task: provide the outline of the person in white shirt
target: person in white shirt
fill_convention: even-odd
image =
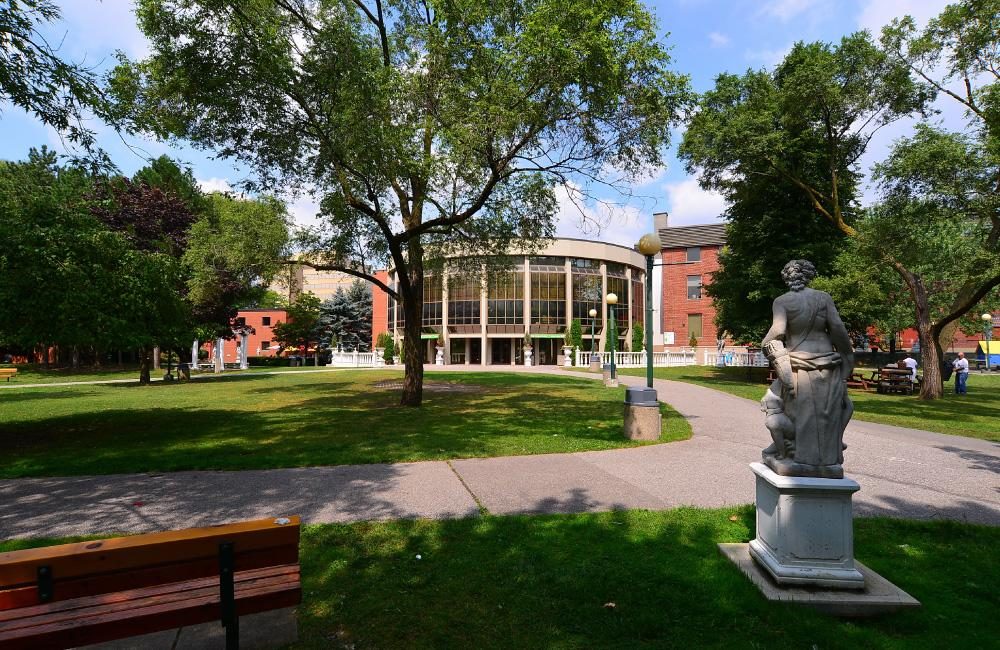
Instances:
[[[955,394],[960,395],[967,395],[967,390],[966,386],[969,372],[969,365],[963,352],[959,352],[958,357],[953,363],[953,367],[955,374]]]
[[[903,363],[909,368],[911,372],[910,379],[915,382],[917,378],[917,370],[918,362],[908,353],[904,359],[903,358]]]

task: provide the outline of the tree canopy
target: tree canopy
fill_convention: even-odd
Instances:
[[[667,50],[658,40],[654,20],[637,0],[600,0],[584,3],[561,0],[468,0],[463,2],[392,0],[279,0],[269,3],[212,0],[141,0],[136,8],[140,27],[152,43],[152,55],[142,62],[123,62],[112,79],[121,110],[137,128],[186,139],[252,167],[257,187],[310,190],[319,197],[325,225],[303,239],[309,254],[302,261],[322,269],[343,271],[369,281],[401,301],[405,318],[406,375],[402,403],[420,405],[423,368],[419,351],[425,247],[431,252],[428,263],[454,252],[467,257],[504,254],[516,239],[521,245],[553,234],[557,184],[578,193],[613,167],[626,179],[658,165],[687,94],[687,79],[670,71]],[[391,289],[372,275],[372,269],[386,264],[397,269],[398,286]]]

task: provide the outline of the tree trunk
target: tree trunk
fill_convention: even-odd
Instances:
[[[140,374],[139,379],[140,385],[146,385],[150,384],[151,352],[147,347],[144,346],[139,349],[139,368]]]
[[[100,369],[102,366],[101,351],[99,347],[93,346],[94,362],[94,367]]]
[[[941,368],[943,361],[943,353],[934,334],[926,292],[922,284],[917,281],[911,287],[911,292],[915,301],[917,326],[917,330],[921,348],[921,364],[923,368],[923,377],[920,393],[920,399],[925,400],[941,399],[943,392],[943,386]]]
[[[160,349],[159,345],[153,347],[152,366],[154,370],[160,370]]]
[[[71,350],[71,368],[75,370],[79,368],[80,364],[80,355],[78,346],[74,345]]]
[[[123,368],[124,366],[123,358],[123,354],[121,349],[118,349],[117,354],[117,363],[119,368]]]
[[[422,247],[418,238],[413,238],[408,245],[407,275],[409,280],[409,287],[400,292],[404,316],[404,326],[403,353],[405,369],[401,405],[416,407],[422,404],[423,358],[421,347],[423,288],[423,280]]]

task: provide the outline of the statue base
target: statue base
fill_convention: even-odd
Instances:
[[[853,527],[852,494],[860,489],[858,483],[850,479],[821,478],[779,475],[763,464],[753,462],[750,467],[756,476],[756,523],[757,537],[749,543],[750,556],[781,586],[814,586],[838,589],[864,589],[865,578],[855,565],[853,554]]]
[[[831,479],[843,479],[843,466],[839,464],[831,465],[811,465],[798,463],[790,459],[779,459],[772,455],[765,453],[762,456],[763,463],[777,474],[781,476],[796,477],[805,477]]]

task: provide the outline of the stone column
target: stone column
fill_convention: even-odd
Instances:
[[[464,338],[465,352],[465,365],[471,365],[471,338]]]
[[[240,348],[241,350],[240,361],[240,368],[244,370],[248,369],[248,335],[244,333],[240,336],[241,342]]]
[[[158,345],[153,347],[153,361],[152,370],[160,370],[160,348]]]
[[[215,340],[215,373],[222,373],[224,370],[224,339],[220,337]]]
[[[605,343],[606,339],[605,332],[608,326],[608,306],[606,300],[606,296],[608,291],[607,280],[607,265],[602,261],[600,265],[601,277],[601,298],[600,321],[602,326],[600,332],[598,332],[598,350],[602,352],[605,351]]]
[[[632,280],[632,269],[626,265],[626,290],[628,303],[627,316],[626,320],[627,326],[624,333],[626,337],[626,343],[629,347],[629,351],[636,352],[637,350],[631,350],[631,330],[634,325],[633,313],[634,305],[634,298]]]
[[[480,365],[488,365],[487,334],[488,312],[488,300],[486,271],[485,266],[482,269],[483,276],[481,282],[480,328],[481,352],[481,358]]]
[[[567,332],[569,331],[573,318],[572,268],[570,258],[566,257],[564,266],[565,271],[565,290],[566,294],[565,301],[565,314],[564,325]]]
[[[199,362],[198,354],[199,350],[199,342],[196,338],[193,342],[191,350],[191,366],[192,370],[197,370]]]

